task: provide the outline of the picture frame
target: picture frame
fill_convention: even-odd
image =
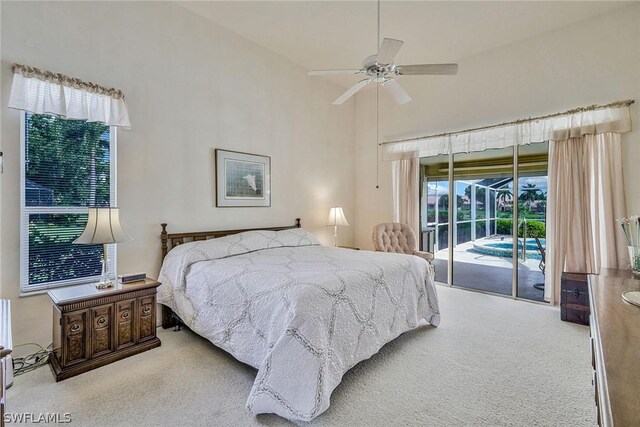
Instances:
[[[271,158],[267,156],[220,149],[215,149],[216,181],[216,207],[271,207]]]

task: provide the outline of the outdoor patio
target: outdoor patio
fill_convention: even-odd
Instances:
[[[512,258],[496,256],[478,253],[473,250],[474,242],[470,241],[458,245],[454,248],[453,285],[456,286],[507,295],[512,295]],[[544,291],[533,287],[536,284],[544,283],[544,276],[538,266],[541,260],[528,257],[526,261],[518,260],[518,297],[538,301],[543,301]],[[436,273],[436,281],[447,284],[447,266],[449,254],[446,248],[435,253],[434,265]],[[493,241],[490,239],[477,239],[484,241]],[[534,254],[539,256],[539,252],[535,250]]]

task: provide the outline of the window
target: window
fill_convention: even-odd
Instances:
[[[86,223],[89,206],[115,206],[116,201],[115,152],[116,129],[100,123],[81,120],[65,120],[55,116],[23,113],[21,133],[22,139],[21,206],[21,291],[27,292],[67,285],[97,281],[101,273],[102,245],[76,245],[72,243],[82,232]],[[115,246],[108,245],[108,273],[113,276],[115,270]]]

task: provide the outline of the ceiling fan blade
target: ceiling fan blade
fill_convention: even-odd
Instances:
[[[337,69],[335,70],[312,70],[308,72],[309,77],[310,76],[333,75],[345,75],[358,74],[362,72],[362,70],[358,69]]]
[[[377,60],[378,64],[387,65],[393,63],[395,57],[402,46],[404,42],[403,41],[389,38],[384,38],[380,46],[379,51],[377,56]]]
[[[417,64],[415,65],[407,65],[397,66],[395,70],[397,75],[455,75],[458,71],[458,64]]]
[[[351,97],[357,92],[370,83],[371,83],[371,79],[363,79],[351,87],[331,104],[338,105],[342,104],[346,101]]]
[[[396,80],[390,79],[382,84],[383,87],[394,99],[400,105],[408,103],[411,99],[411,98]]]

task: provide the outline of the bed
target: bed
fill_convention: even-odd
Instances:
[[[407,331],[425,324],[438,326],[440,317],[432,267],[423,259],[410,255],[363,251],[322,246],[313,235],[301,228],[299,218],[293,226],[256,229],[168,234],[164,223],[161,236],[163,259],[157,300],[163,305],[163,326],[170,326],[178,318],[192,330],[258,371],[246,405],[253,414],[274,413],[293,421],[310,421],[328,408],[331,394],[351,367],[377,353],[382,346]]]

